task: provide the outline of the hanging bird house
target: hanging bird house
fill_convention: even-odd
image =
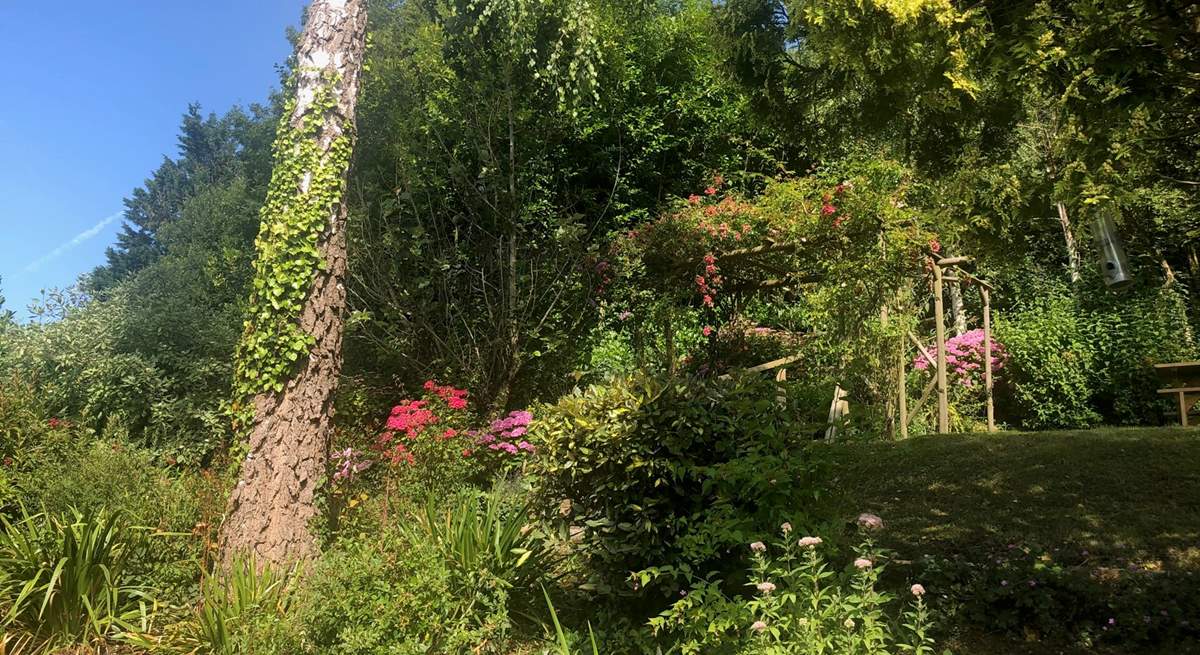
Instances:
[[[1093,224],[1093,237],[1098,253],[1101,273],[1107,287],[1114,289],[1120,289],[1128,286],[1133,282],[1123,243],[1116,229],[1113,218],[1117,212],[1114,206],[1108,205],[1100,210]]]

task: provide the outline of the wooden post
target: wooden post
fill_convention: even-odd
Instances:
[[[839,385],[835,385],[834,393],[828,417],[829,426],[826,431],[825,437],[826,441],[831,442],[836,438],[837,432],[837,425],[848,412],[848,403],[845,399],[846,392]]]
[[[664,331],[667,361],[667,369],[669,375],[674,375],[676,368],[676,358],[674,338],[674,332],[670,314],[668,313],[664,322]]]
[[[776,400],[779,405],[786,407],[787,402],[787,398],[782,386],[787,380],[787,369],[784,367],[780,367],[775,376],[775,381],[781,384],[777,391]]]
[[[980,289],[982,298],[983,310],[984,344],[984,366],[985,388],[987,420],[987,429],[990,433],[995,431],[992,364],[991,329],[990,306],[990,291],[982,285]]]
[[[900,340],[898,371],[898,401],[899,423],[900,439],[908,439],[907,393],[906,384],[905,339],[901,335]]]
[[[942,268],[937,262],[933,262],[934,286],[934,303],[936,334],[936,341],[938,412],[937,427],[939,433],[944,434],[949,432],[948,398],[944,310]]]

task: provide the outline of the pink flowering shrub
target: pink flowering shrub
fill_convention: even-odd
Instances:
[[[422,397],[403,399],[391,409],[380,430],[374,434],[366,453],[350,447],[335,451],[331,457],[332,473],[331,478],[335,488],[344,488],[360,474],[376,464],[384,471],[385,495],[390,497],[394,491],[404,496],[446,492],[481,479],[522,461],[537,451],[527,434],[533,417],[529,411],[515,411],[480,428],[478,417],[470,411],[469,394],[466,390],[428,380],[424,384]]]
[[[476,443],[482,449],[510,456],[517,456],[534,452],[534,447],[526,438],[529,426],[532,420],[532,413],[528,411],[512,411],[504,418],[492,422],[488,430],[479,437]]]
[[[946,347],[947,372],[957,383],[965,387],[973,387],[982,384],[984,365],[984,333],[982,329],[973,329],[947,340]],[[1004,347],[993,337],[991,342],[993,374],[1003,369],[1007,359]],[[913,361],[913,368],[924,371],[937,365],[927,360],[923,354],[918,353]],[[930,353],[935,354],[931,348]]]
[[[405,496],[427,492],[441,493],[455,489],[472,480],[478,472],[478,464],[463,453],[470,449],[472,443],[467,431],[474,417],[469,413],[468,391],[447,385],[440,385],[431,379],[423,384],[424,395],[419,399],[405,399],[392,408],[372,447],[380,461],[389,467],[388,491],[390,495],[393,484],[398,485]]]

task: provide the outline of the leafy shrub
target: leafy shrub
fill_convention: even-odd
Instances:
[[[770,532],[779,515],[806,506],[816,495],[819,460],[807,446],[808,434],[793,422],[790,402],[776,399],[781,388],[759,377],[741,377],[731,380],[676,379],[669,382],[637,378],[619,379],[572,393],[541,411],[534,433],[541,453],[533,468],[540,506],[568,513],[571,523],[585,528],[595,568],[608,578],[596,581],[610,587],[632,571],[660,564],[690,565],[699,570],[736,552],[740,545]]]
[[[409,541],[429,543],[435,547],[461,580],[471,580],[481,571],[487,574],[478,578],[488,584],[498,581],[511,589],[531,591],[537,578],[542,574],[541,548],[524,507],[507,512],[495,492],[480,499],[477,493],[463,493],[443,510],[436,498],[431,497],[423,508],[412,516],[412,520],[401,525]]]
[[[242,655],[295,652],[283,645],[295,647],[296,631],[286,620],[294,598],[290,576],[278,572],[267,566],[259,566],[250,558],[235,558],[227,574],[207,576],[201,587],[201,601],[193,617],[183,624],[182,634],[167,643],[182,652],[215,655]]]
[[[447,560],[437,544],[392,530],[370,537],[342,541],[325,553],[306,577],[295,615],[296,625],[302,626],[306,641],[320,653],[355,655],[480,652],[502,652],[509,626],[506,586],[485,570],[460,572]]]
[[[1186,305],[1175,289],[1159,288],[1135,288],[1121,294],[1099,294],[1076,301],[1061,293],[1051,292],[997,322],[1000,339],[1005,345],[1011,363],[1006,376],[1014,393],[1023,427],[1032,428],[1085,428],[1102,420],[1114,423],[1158,423],[1164,418],[1164,401],[1155,391],[1158,387],[1153,367],[1155,363],[1190,359],[1196,354],[1196,344],[1186,316]]]
[[[85,514],[100,514],[107,508],[119,508],[130,523],[149,528],[147,538],[137,542],[128,553],[127,567],[140,581],[161,590],[160,599],[181,604],[193,597],[197,590],[201,563],[214,540],[215,521],[223,511],[224,492],[218,479],[202,473],[170,473],[154,464],[152,454],[115,443],[95,442],[77,442],[64,452],[57,453],[58,460],[42,462],[34,469],[14,474],[13,478],[25,505],[44,508],[50,514],[70,513],[74,508]]]
[[[1096,351],[1088,337],[1088,327],[1070,298],[1051,294],[997,321],[997,333],[1008,354],[1007,379],[1015,397],[1022,425],[1031,429],[1088,427],[1099,421],[1100,417],[1092,407],[1093,385],[1093,370],[1096,364]]]
[[[3,611],[2,627],[23,633],[44,650],[116,640],[144,630],[156,606],[148,588],[134,583],[128,569],[129,555],[141,536],[137,529],[128,527],[118,512],[75,512],[65,515],[23,513],[15,523],[0,515],[0,607]]]
[[[762,542],[751,543],[752,562],[746,586],[753,589],[751,596],[727,596],[719,580],[704,579],[694,582],[689,592],[649,623],[657,633],[674,633],[681,639],[677,645],[681,653],[777,654],[842,653],[884,654],[889,653],[934,654],[930,615],[924,601],[925,587],[912,584],[913,606],[905,611],[899,623],[890,622],[883,609],[894,597],[876,588],[885,566],[882,555],[868,538],[858,547],[856,560],[843,571],[834,571],[821,551],[822,539],[815,537],[796,538],[789,524],[784,524],[781,539],[770,548]],[[659,572],[642,572],[642,580],[650,582]]]

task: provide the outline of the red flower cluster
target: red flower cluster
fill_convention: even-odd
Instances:
[[[846,191],[852,188],[852,184],[848,182],[836,184],[831,193],[825,193],[822,199],[821,215],[826,217],[838,214],[834,219],[832,225],[836,228],[841,226],[849,217],[844,214],[839,214],[839,210],[837,206],[833,204],[834,198],[840,196]]]
[[[402,440],[412,440],[419,437],[426,429],[440,422],[440,418],[431,406],[429,400],[410,400],[406,399],[392,409],[385,424],[385,430],[376,438],[375,449],[390,459],[392,464],[406,463],[412,465],[415,460],[413,454]],[[450,410],[464,410],[467,406],[467,391],[448,385],[440,385],[431,379],[423,384],[424,390],[444,403]],[[439,440],[448,440],[458,436],[458,431],[453,428],[447,428],[436,435]]]
[[[48,427],[51,429],[57,429],[62,426],[64,422],[56,417],[53,417],[48,420]]]
[[[704,268],[705,275],[696,275],[695,280],[697,291],[702,297],[702,302],[705,307],[714,307],[714,296],[722,283],[723,279],[718,273],[715,256],[711,253],[707,253],[703,258]]]
[[[403,432],[407,438],[414,438],[429,425],[438,422],[438,418],[431,410],[427,408],[428,402],[424,400],[404,401],[393,408],[386,423],[387,430],[393,432]]]
[[[464,409],[468,406],[466,398],[468,394],[467,390],[455,388],[449,385],[439,386],[433,380],[429,380],[424,383],[423,388],[427,391],[435,393],[438,396],[452,409]]]

